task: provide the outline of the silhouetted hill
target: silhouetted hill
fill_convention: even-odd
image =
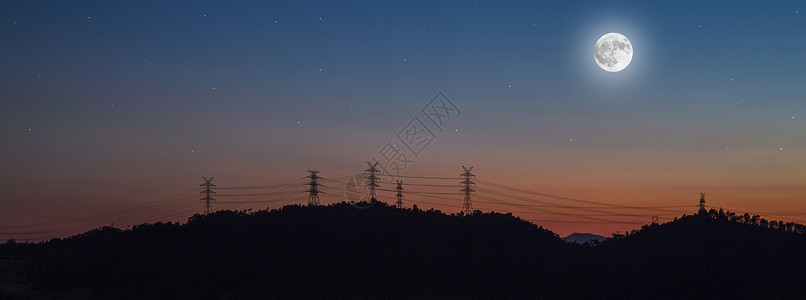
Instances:
[[[278,210],[249,213],[226,211],[194,216],[185,224],[161,223],[137,226],[127,231],[110,228],[103,228],[62,240],[57,239],[38,245],[4,244],[0,251],[2,258],[24,260],[19,281],[35,290],[67,290],[86,289],[106,295],[128,294],[165,297],[230,297],[264,295],[280,297],[382,296],[387,295],[428,296],[482,295],[487,292],[498,294],[503,290],[523,292],[550,288],[553,273],[559,272],[556,259],[568,252],[568,245],[553,233],[510,215],[478,212],[467,216],[447,215],[435,210],[425,211],[417,209],[400,210],[377,202],[366,209],[344,203],[327,206],[287,206]]]
[[[0,246],[0,290],[6,295],[30,297],[47,296],[165,298],[306,298],[315,297],[426,298],[647,298],[651,297],[676,298],[729,297],[804,298],[804,276],[806,241],[802,225],[767,221],[756,217],[713,211],[682,217],[670,223],[647,225],[624,236],[619,234],[595,247],[566,243],[552,232],[508,214],[477,212],[471,215],[447,215],[435,210],[398,209],[376,202],[365,208],[343,203],[326,206],[287,206],[278,210],[250,212],[223,211],[191,217],[187,224],[166,223],[144,224],[125,231],[113,228],[102,228],[72,237],[37,244],[8,242]]]
[[[746,298],[753,296],[764,298],[796,298],[803,299],[806,294],[806,275],[804,271],[806,267],[806,238],[802,225],[791,223],[769,222],[756,216],[738,215],[728,212],[710,210],[682,217],[670,223],[646,225],[641,229],[624,236],[615,236],[596,247],[596,260],[604,263],[603,267],[620,276],[606,285],[615,291],[627,291],[649,287],[662,295],[685,297],[730,297]]]

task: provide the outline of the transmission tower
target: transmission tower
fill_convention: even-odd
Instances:
[[[318,188],[323,185],[318,183],[318,180],[323,178],[317,175],[321,171],[317,171],[307,170],[311,175],[304,177],[310,179],[310,182],[305,184],[309,186],[309,189],[305,192],[309,193],[308,201],[308,205],[311,206],[319,205],[320,203],[319,197],[318,195],[323,192],[319,191]]]
[[[199,200],[205,202],[205,214],[208,214],[212,212],[211,206],[211,202],[215,202],[215,199],[211,196],[215,195],[215,191],[212,190],[217,186],[214,184],[212,184],[213,176],[209,179],[202,177],[204,181],[200,186],[202,189],[201,194],[203,197]]]
[[[397,185],[395,189],[397,193],[396,194],[397,199],[396,203],[396,207],[399,209],[401,209],[403,208],[403,204],[402,200],[403,196],[402,191],[403,189],[402,184],[402,180],[397,180]]]
[[[377,190],[381,187],[376,183],[380,180],[376,175],[381,172],[377,169],[378,162],[371,164],[368,161],[367,164],[371,167],[364,172],[367,174],[367,186],[369,190],[369,195],[371,202],[377,200],[376,188]]]
[[[463,166],[462,167],[465,172],[459,175],[463,181],[459,182],[465,187],[459,191],[464,192],[464,199],[462,211],[465,215],[472,213],[471,193],[475,191],[471,189],[471,185],[476,184],[470,179],[476,176],[470,172],[473,168],[472,165],[469,169]]]
[[[705,193],[700,193],[699,210],[701,213],[704,212],[705,212]]]

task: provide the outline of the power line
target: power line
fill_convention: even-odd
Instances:
[[[408,186],[413,186],[432,187],[447,187],[454,188],[462,185],[447,185],[429,184],[422,184],[410,183],[405,184]]]
[[[380,175],[386,176],[403,178],[422,179],[446,180],[454,180],[458,178],[452,177],[443,177],[423,176],[414,176],[398,175],[386,174],[382,174]]]
[[[478,180],[479,182],[487,184],[501,188],[516,191],[522,193],[529,194],[562,200],[584,203],[605,206],[609,206],[614,207],[623,208],[644,209],[639,206],[634,206],[622,205],[610,203],[593,201],[560,196],[550,194],[531,191],[503,185],[483,180]]]
[[[457,193],[453,192],[420,192],[408,191],[407,193],[413,194],[424,195],[433,195],[437,194],[450,195],[457,195]],[[396,192],[396,190],[391,189],[387,189],[379,188],[377,190],[381,191]]]
[[[274,185],[254,186],[245,186],[225,187],[216,187],[217,190],[232,189],[261,189],[277,187],[283,186],[288,184],[276,184],[278,185]]]
[[[100,220],[106,218],[123,216],[134,213],[152,210],[164,210],[158,206],[162,206],[165,203],[172,203],[176,205],[186,206],[183,203],[174,201],[183,198],[191,198],[198,191],[194,189],[182,193],[149,202],[143,204],[110,211],[94,215],[90,215],[73,218],[66,218],[45,222],[12,226],[4,226],[5,229],[39,228],[45,227],[49,227],[67,224],[72,224],[83,223]]]
[[[241,205],[232,207],[233,210],[239,210],[247,208],[254,208],[250,205],[246,206],[242,204],[253,203],[271,203],[282,202],[291,203],[299,201],[293,197],[299,192],[296,189],[297,184],[306,178],[301,177],[282,184],[275,185],[271,188],[265,189],[257,193],[252,194],[262,194],[258,195],[247,196],[238,200],[228,200],[227,204],[241,204]],[[267,196],[277,199],[282,199],[280,200],[275,200],[264,198]],[[215,203],[224,203],[222,200]]]
[[[286,191],[282,191],[284,192],[262,192],[258,193],[240,194],[218,194],[215,196],[220,197],[239,197],[260,196],[266,196],[273,195],[289,193]],[[222,203],[217,201],[216,203]],[[304,191],[307,192],[309,191]]]
[[[575,214],[562,212],[554,210],[544,209],[540,210],[560,215],[575,217],[579,217]],[[589,217],[587,218],[592,219],[600,221],[613,221],[611,220],[598,218],[596,217]],[[590,211],[596,212],[600,212],[601,214],[601,211],[589,210]],[[507,195],[501,194],[499,192],[499,196],[505,196]],[[497,199],[489,198],[487,199],[491,199],[494,201]],[[517,198],[525,199],[526,198],[516,197]],[[498,200],[496,201],[500,201],[502,200]]]

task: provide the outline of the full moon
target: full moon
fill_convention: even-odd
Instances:
[[[594,48],[594,57],[597,64],[606,71],[611,72],[618,72],[626,68],[631,62],[633,55],[633,50],[630,41],[623,35],[619,33],[607,33],[598,39]]]

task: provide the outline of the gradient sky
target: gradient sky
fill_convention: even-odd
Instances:
[[[708,205],[785,220],[806,221],[806,4],[795,1],[526,1],[504,4],[493,1],[376,1],[340,3],[329,1],[199,1],[192,3],[161,1],[2,1],[0,9],[0,239],[34,240],[78,233],[102,225],[126,226],[160,220],[182,221],[204,209],[197,195],[202,176],[215,176],[214,183],[221,187],[282,185],[271,197],[240,196],[255,190],[220,190],[214,209],[273,208],[292,203],[307,203],[301,179],[311,168],[330,179],[322,203],[343,202],[343,180],[366,169],[366,163],[441,90],[462,111],[402,173],[409,176],[458,177],[462,165],[473,166],[478,179],[501,186],[479,184],[474,206],[483,210],[510,211],[563,235],[578,231],[605,234],[639,228],[657,214],[661,222],[695,211],[700,192],[706,192]],[[619,32],[632,41],[635,56],[626,70],[612,74],[597,67],[592,54],[596,39],[607,32]],[[456,187],[409,186],[405,204],[457,213],[463,203]],[[405,183],[457,186],[458,180],[408,178]],[[393,192],[380,191],[380,200],[392,203]],[[512,190],[505,187],[558,196],[554,198]],[[518,194],[516,199],[490,193]],[[630,210],[622,206],[654,207]]]

